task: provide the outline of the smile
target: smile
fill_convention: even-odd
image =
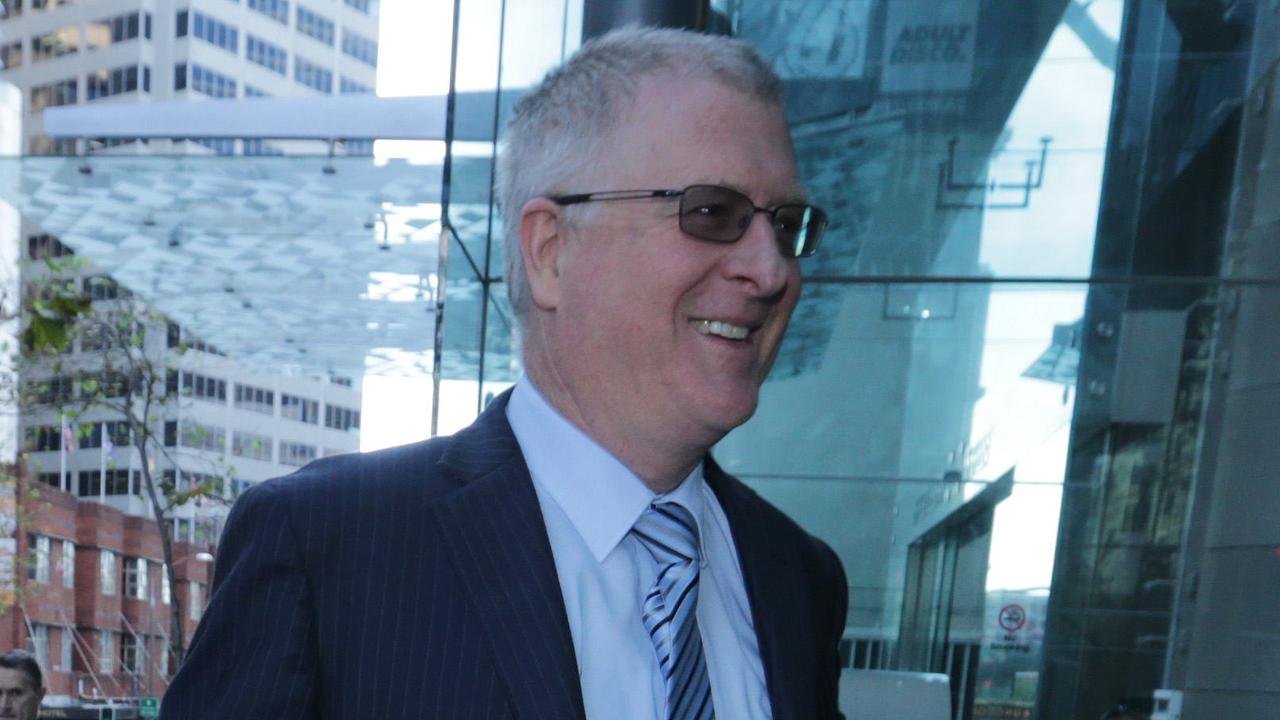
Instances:
[[[712,335],[733,340],[745,340],[750,332],[749,328],[720,321],[695,319],[690,321],[691,325],[700,333],[704,335]]]

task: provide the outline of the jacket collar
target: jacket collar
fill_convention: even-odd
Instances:
[[[461,487],[431,507],[461,583],[487,637],[498,674],[507,689],[514,715],[519,718],[586,718],[571,634],[545,525],[530,476],[504,413],[509,394],[503,394],[467,429],[457,434],[437,465],[439,471],[452,476]]]

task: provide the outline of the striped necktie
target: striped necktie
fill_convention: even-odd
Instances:
[[[650,504],[631,531],[656,560],[659,570],[656,582],[644,600],[643,621],[653,643],[666,686],[667,720],[708,720],[714,717],[710,686],[696,614],[699,573],[699,546],[697,525],[691,513],[676,502]]]

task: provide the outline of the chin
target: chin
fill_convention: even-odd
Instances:
[[[758,396],[753,393],[749,398],[743,397],[736,397],[722,402],[716,403],[714,413],[709,419],[708,425],[715,428],[722,437],[746,422],[754,415],[758,404]]]

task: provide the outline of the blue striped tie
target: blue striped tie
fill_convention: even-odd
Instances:
[[[699,573],[699,549],[697,525],[691,513],[676,503],[667,502],[650,505],[631,530],[660,566],[657,580],[644,600],[643,621],[654,645],[666,687],[668,720],[708,720],[714,717],[710,685],[696,615]]]

